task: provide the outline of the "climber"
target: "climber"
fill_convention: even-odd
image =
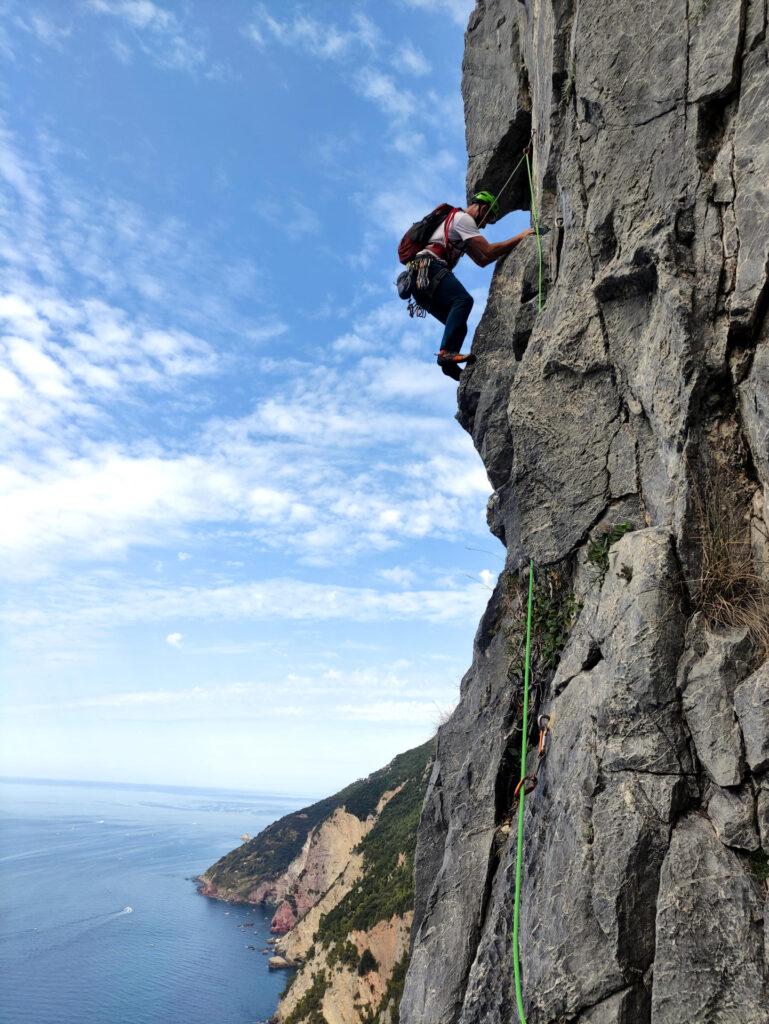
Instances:
[[[535,233],[532,227],[511,238],[497,243],[490,243],[480,234],[480,227],[487,222],[495,222],[499,215],[499,205],[496,197],[486,190],[473,194],[471,203],[465,210],[448,207],[439,207],[407,232],[399,248],[400,261],[405,262],[404,255],[412,255],[403,247],[420,241],[418,228],[422,228],[422,242],[426,236],[429,240],[409,260],[408,284],[411,298],[445,326],[437,362],[445,374],[458,381],[461,374],[460,363],[471,361],[473,357],[461,355],[462,343],[467,333],[467,321],[473,305],[473,298],[451,271],[465,252],[480,267],[484,267],[507,255],[525,238]],[[435,216],[445,209],[448,214],[440,219],[429,236],[425,235],[423,225],[436,224]]]

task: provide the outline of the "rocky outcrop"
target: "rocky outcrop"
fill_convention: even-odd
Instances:
[[[752,771],[757,774],[765,772],[769,767],[769,663],[766,664],[734,691],[734,706],[744,740],[747,761]]]
[[[285,876],[278,880],[271,890],[272,902],[279,893],[281,899],[270,926],[273,933],[284,934],[293,928],[319,900],[342,873],[350,861],[353,851],[373,826],[378,816],[395,791],[382,794],[374,814],[362,821],[342,808],[338,808],[312,832],[298,859],[291,864]]]
[[[318,994],[313,1001],[326,1024],[357,1024],[371,1020],[387,1024],[397,1024],[397,1000],[393,994],[393,979],[402,978],[408,951],[412,913],[397,915],[386,921],[380,921],[366,931],[355,930],[349,933],[348,962],[338,962],[332,948],[322,948],[314,957],[311,965],[301,971],[282,1000],[276,1017],[279,1022],[296,1019],[297,1012],[306,1003],[314,985]],[[361,969],[364,954],[371,959],[367,962],[375,965],[369,970]]]
[[[352,890],[363,874],[363,855],[354,851],[344,869],[314,906],[279,939],[276,945],[277,949],[293,963],[304,963],[314,944],[316,935],[320,926],[322,916],[331,912]]]
[[[295,925],[297,921],[297,916],[293,906],[287,900],[283,900],[278,906],[273,916],[271,923],[271,933],[281,935],[290,931]]]
[[[468,189],[502,187],[532,132],[535,204],[551,232],[543,237],[543,310],[537,311],[538,266],[533,238],[496,268],[486,309],[472,344],[478,361],[462,374],[458,418],[473,439],[494,488],[488,511],[490,529],[507,547],[507,564],[480,624],[457,711],[441,730],[418,835],[412,956],[400,1012],[401,1024],[494,1024],[514,1020],[511,935],[515,859],[514,790],[520,747],[521,633],[527,560],[538,565],[533,711],[550,715],[553,742],[526,811],[521,951],[527,1024],[768,1024],[769,921],[766,878],[769,793],[769,520],[769,62],[766,0],[675,0],[641,5],[624,0],[479,0],[467,26],[463,89],[467,121]],[[528,180],[522,169],[502,195],[505,210],[530,207]]]
[[[278,935],[269,969],[296,968],[274,1018],[288,1024],[316,1024],[320,1013],[327,1024],[394,1024],[405,975],[413,904],[413,862],[417,826],[426,788],[434,745],[432,741],[396,757],[389,765],[321,802],[284,817],[213,865],[200,879],[200,893],[215,898],[276,905],[271,930]]]

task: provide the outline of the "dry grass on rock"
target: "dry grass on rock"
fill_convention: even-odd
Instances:
[[[713,470],[693,488],[700,564],[698,577],[689,581],[696,611],[702,612],[711,627],[746,628],[765,658],[769,653],[769,566],[758,566],[751,545],[747,504],[740,499],[739,492],[730,485],[729,474]]]

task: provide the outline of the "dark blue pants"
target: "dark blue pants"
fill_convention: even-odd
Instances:
[[[467,333],[467,322],[473,306],[473,298],[450,270],[438,283],[433,293],[416,292],[415,296],[420,305],[445,326],[440,348],[452,353],[459,353]]]

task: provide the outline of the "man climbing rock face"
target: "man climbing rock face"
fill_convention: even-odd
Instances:
[[[484,267],[507,255],[525,238],[535,233],[532,227],[505,241],[490,244],[481,234],[480,227],[499,218],[499,205],[495,196],[484,190],[473,195],[471,204],[464,210],[450,208],[434,229],[427,242],[408,263],[410,274],[410,293],[416,303],[444,325],[444,333],[436,361],[445,374],[459,381],[461,374],[460,364],[474,358],[461,354],[461,347],[467,333],[467,323],[473,304],[473,298],[451,271],[466,252],[479,267]]]

